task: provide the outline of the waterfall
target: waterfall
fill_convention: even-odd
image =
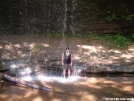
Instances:
[[[63,15],[62,25],[63,25],[62,31],[63,39],[62,43],[63,51],[64,51],[66,46],[66,42],[65,33],[67,29],[67,21],[66,23],[67,19],[67,0],[62,0],[64,1],[63,4],[64,2]]]
[[[73,7],[71,13],[72,13],[71,18],[71,23],[70,28],[72,32],[73,36],[75,33],[75,25],[74,24],[76,19],[75,12],[77,14],[76,10],[77,12],[77,5],[78,7],[77,0],[72,0],[72,5]]]
[[[74,35],[75,33],[75,25],[77,18],[76,19],[77,15],[78,5],[78,0],[74,0],[70,1],[66,0],[47,0],[35,1],[23,0],[25,1],[21,1],[20,4],[19,12],[16,13],[19,13],[20,21],[21,32],[28,33],[33,33],[37,34],[41,32],[52,33],[50,32],[55,32],[62,33],[63,37],[65,36],[65,33],[71,31]]]
[[[62,20],[63,27],[62,31],[63,35],[63,37],[66,35],[64,35],[67,29],[66,20],[67,22],[67,0],[64,0],[64,4],[63,13],[63,22]]]

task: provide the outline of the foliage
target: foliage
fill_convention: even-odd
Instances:
[[[133,19],[134,21],[134,10],[133,6],[134,2],[129,0],[130,1],[126,0],[97,0],[98,4],[100,7],[100,8],[102,11],[100,14],[100,16],[106,20],[106,21],[111,22],[115,22],[119,24],[124,31],[125,28],[130,30],[131,32],[134,30],[132,29],[134,28],[130,27],[134,25],[133,21],[134,23]]]
[[[131,35],[132,39],[134,39],[134,34]]]
[[[130,36],[126,36],[119,34],[112,34],[98,35],[83,34],[75,34],[75,35],[67,33],[64,33],[64,36],[62,33],[58,33],[54,31],[50,31],[52,32],[47,34],[50,36],[58,37],[73,38],[85,38],[89,40],[106,40],[107,41],[115,44],[115,47],[120,48],[124,48],[132,43],[134,39],[134,34],[133,34]]]
[[[112,42],[116,43],[115,44],[118,48],[122,48],[126,47],[126,46],[131,44],[131,41],[129,37],[126,37],[122,35],[118,34],[113,35],[109,34],[107,34],[102,38],[105,40]]]
[[[40,47],[38,46],[34,46],[33,49],[34,54],[35,53],[39,53],[40,49]]]
[[[105,18],[108,22],[109,21],[117,20],[118,18],[115,13],[110,14],[112,13],[109,11],[108,12],[109,15]]]

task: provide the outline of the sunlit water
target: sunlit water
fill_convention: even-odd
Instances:
[[[50,77],[42,75],[37,75],[39,76],[29,76],[23,77],[20,79],[22,79],[26,81],[39,81],[52,82],[57,82],[64,83],[77,82],[82,80],[84,78],[82,77],[76,76],[72,76],[68,78],[60,77],[51,77],[50,75]]]

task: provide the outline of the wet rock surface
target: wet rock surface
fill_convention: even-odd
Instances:
[[[18,77],[26,77],[30,75],[34,76],[41,75],[47,75],[50,81],[47,79],[42,78],[35,81],[29,81],[53,89],[53,92],[46,92],[35,89],[30,88],[23,85],[17,84],[13,82],[2,79],[0,81],[0,100],[3,101],[61,101],[106,101],[105,97],[106,98],[132,98],[134,93],[134,89],[133,87],[134,83],[133,72],[133,62],[134,58],[133,53],[133,49],[129,50],[123,50],[109,49],[101,45],[103,44],[97,41],[91,41],[84,39],[78,39],[72,38],[74,39],[68,38],[70,39],[63,40],[63,38],[57,38],[42,36],[12,36],[0,36],[0,59],[2,63],[9,71],[7,74]],[[72,66],[73,71],[72,72],[74,76],[79,74],[83,77],[75,81],[70,81],[74,78],[61,78],[62,73],[61,62],[61,54],[64,50],[66,46],[69,46],[73,55],[74,59],[73,68]],[[52,77],[57,77],[58,81],[52,80]],[[132,75],[127,73],[127,72],[132,73]],[[3,78],[1,74],[0,78],[1,77]]]
[[[109,49],[101,44],[105,44],[105,42],[98,41],[94,40],[90,40],[74,38],[51,37],[43,36],[44,35],[39,36],[35,36],[19,35],[10,35],[6,36],[2,35],[0,39],[1,39],[0,46],[1,59],[0,59],[5,66],[8,70],[12,71],[11,75],[12,74],[16,73],[16,72],[20,74],[19,71],[26,71],[32,74],[34,74],[34,72],[41,71],[45,72],[46,71],[51,71],[50,73],[54,74],[55,70],[61,72],[56,74],[60,75],[62,71],[61,60],[61,55],[64,51],[66,46],[69,46],[71,51],[73,55],[73,62],[72,71],[76,73],[80,73],[82,71],[89,73],[87,72],[134,72],[134,56],[133,49],[118,50],[116,49]]]

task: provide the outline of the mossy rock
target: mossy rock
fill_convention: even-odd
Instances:
[[[2,64],[4,63],[0,62],[0,71],[6,71],[8,69]]]

